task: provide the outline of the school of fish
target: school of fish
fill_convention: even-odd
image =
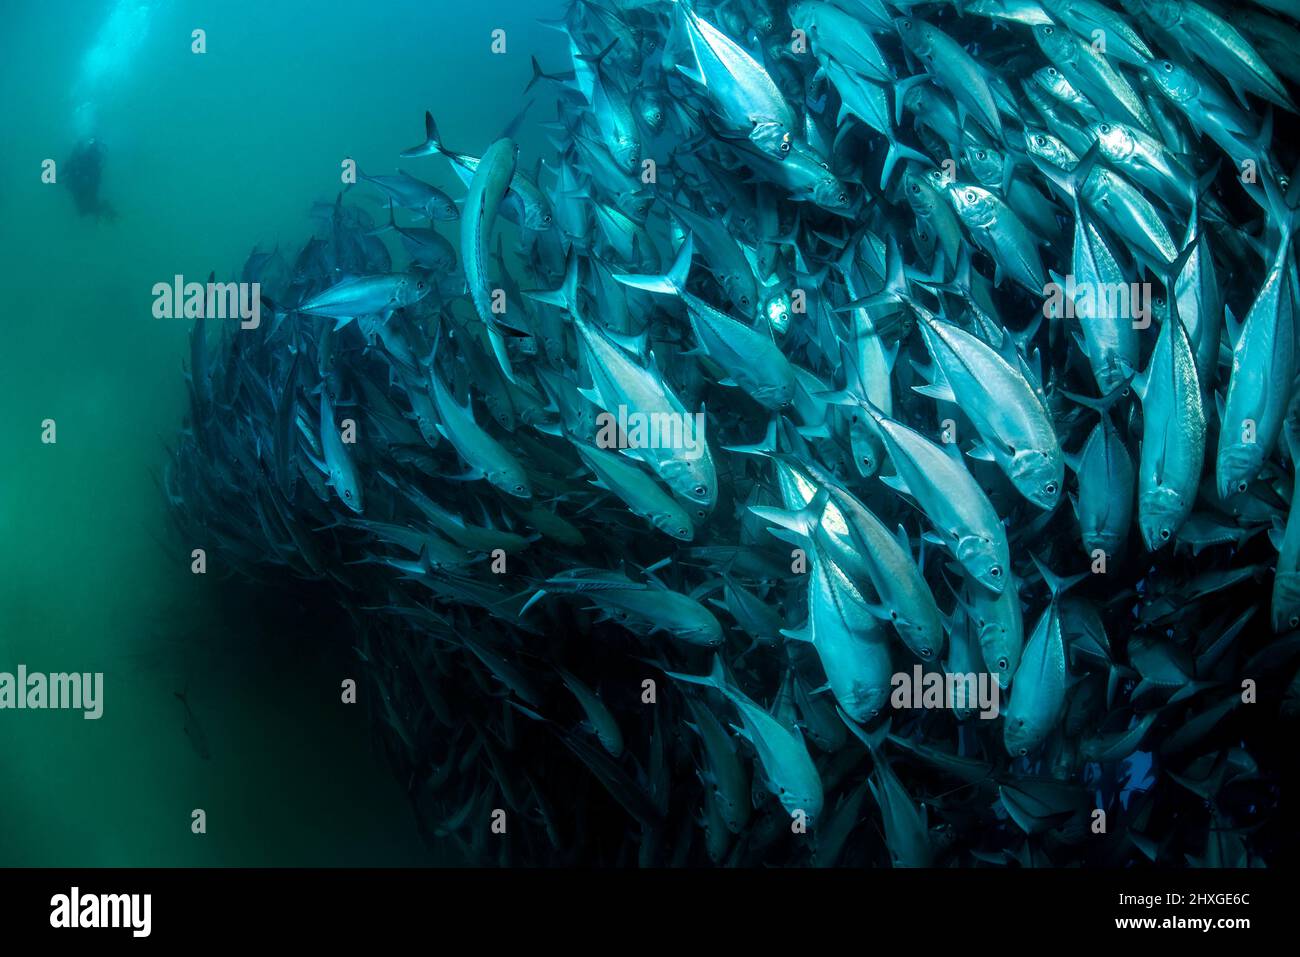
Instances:
[[[294,254],[254,249],[241,280],[260,283],[263,321],[255,329],[198,318],[189,359],[190,413],[163,476],[178,535],[219,568],[338,609],[348,624],[365,699],[427,835],[476,863],[677,866],[1256,866],[1287,847],[1300,686],[1300,515],[1292,514],[1300,438],[1297,378],[1294,147],[1300,3],[1173,0],[797,0],[575,0],[552,26],[570,49],[564,63],[533,55],[522,111],[493,142],[466,142],[429,115],[394,119],[417,143],[316,208],[317,233]],[[901,677],[982,675],[998,706],[990,715],[968,701],[896,695]],[[448,169],[464,188],[452,195],[425,180]],[[526,129],[547,146],[530,157],[515,142]]]

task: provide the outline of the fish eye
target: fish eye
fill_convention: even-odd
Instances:
[[[347,499],[351,499],[353,494],[351,490],[344,490],[344,497]]]
[[[919,653],[922,658],[927,660],[932,657],[933,651],[929,648],[921,649]]]
[[[698,496],[702,496],[706,494],[707,490],[704,485],[697,485],[694,489],[694,493]]]
[[[830,168],[828,163],[826,162],[821,162],[819,165],[825,170],[829,171]]]
[[[743,294],[740,298],[741,305],[745,306],[749,306],[749,298]]]
[[[1057,492],[1057,485],[1053,482],[1048,482],[1044,488],[1044,490],[1048,496],[1055,495]]]
[[[1054,34],[1054,28],[1049,25],[1043,27],[1043,33],[1046,37]],[[1055,72],[1053,69],[1049,72]]]
[[[1019,755],[1023,757],[1027,756],[1028,750],[1024,747],[1019,748]]]
[[[516,484],[514,487],[514,491],[521,494],[526,491],[526,487],[522,484]]]
[[[977,201],[977,194],[972,190],[968,190],[966,193],[966,198],[968,202],[973,203]]]
[[[1244,480],[1238,482],[1236,488],[1239,493],[1244,493],[1248,488],[1248,483]]]
[[[896,610],[890,610],[890,616],[891,620],[896,621],[898,620],[898,614]]]
[[[783,153],[785,152],[789,152],[790,148],[791,148],[789,143],[783,141],[780,145],[780,149]]]
[[[998,659],[997,664],[999,672],[1003,672],[1009,669],[1009,661],[1005,656]]]
[[[915,194],[920,194],[920,188],[918,183],[913,182],[911,185],[911,191]]]
[[[837,199],[840,204],[844,204],[847,203],[847,197],[846,193],[842,192],[838,195]]]
[[[986,151],[980,149],[976,154],[976,158],[981,161],[985,160],[987,155]]]
[[[1173,73],[1173,64],[1169,61],[1165,61],[1163,65],[1165,72],[1169,73]]]
[[[700,520],[706,519],[706,512],[702,509],[697,509],[695,513],[695,517]]]
[[[1040,146],[1045,146],[1047,142],[1046,138],[1040,134],[1035,136],[1035,141],[1036,145]]]
[[[1108,123],[1099,124],[1098,128],[1102,133],[1106,133],[1110,131],[1110,127]]]
[[[1159,536],[1162,541],[1167,541],[1171,536],[1171,531],[1167,528],[1161,528],[1159,534]]]
[[[994,578],[1000,578],[1002,574],[1002,568],[998,565],[993,565],[989,570],[989,574]]]
[[[1289,619],[1289,624],[1291,628],[1300,627],[1300,616],[1292,615]]]
[[[677,537],[684,538],[688,534],[688,530],[683,527],[677,528]]]

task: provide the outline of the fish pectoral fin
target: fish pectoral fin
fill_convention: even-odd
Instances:
[[[603,400],[598,392],[593,388],[578,388],[577,391],[584,399],[599,407],[604,408]]]
[[[911,496],[912,494],[905,480],[899,475],[879,475],[880,479],[883,484],[901,494]]]
[[[1269,529],[1268,536],[1270,542],[1276,550],[1281,551],[1283,539],[1283,530],[1276,524]]]
[[[1252,108],[1243,87],[1236,80],[1226,77],[1228,84],[1241,107],[1246,111],[1251,112]]]
[[[770,528],[769,533],[775,538],[797,547],[802,547],[808,542],[806,537],[797,532],[781,528]]]
[[[1159,486],[1164,486],[1165,445],[1161,445],[1160,450],[1154,464],[1154,469],[1155,483]]]
[[[753,740],[751,733],[746,728],[732,724],[728,724],[729,728],[736,734],[752,744]]]
[[[796,427],[796,432],[806,439],[828,439],[832,436],[829,428],[824,421],[823,423],[813,426],[802,426]]]
[[[707,83],[701,71],[697,68],[693,69],[686,65],[678,63],[674,65],[676,70],[681,74],[699,85],[707,87]]]
[[[911,545],[910,538],[904,526],[900,524],[896,527],[895,534],[895,538],[906,554],[911,555]]]
[[[889,621],[894,620],[890,610],[882,604],[865,603],[863,606],[866,611],[875,618],[884,621]]]
[[[1224,318],[1231,346],[1235,349],[1244,327],[1244,321],[1239,321],[1236,317],[1230,305],[1225,304],[1224,309]]]
[[[316,457],[304,443],[299,443],[299,447],[306,459],[319,471],[323,473],[328,473],[328,467],[323,458]]]
[[[1190,681],[1169,698],[1168,704],[1172,704],[1190,697],[1201,691],[1214,686],[1215,682],[1199,681]]]
[[[609,340],[625,351],[639,358],[645,355],[647,351],[646,347],[648,339],[648,333],[644,331],[637,335],[626,335],[606,329],[604,333]]]
[[[792,640],[812,644],[813,642],[813,634],[811,624],[811,620],[799,629],[781,629],[780,633],[785,637]]]
[[[945,383],[935,383],[930,385],[918,386],[912,386],[913,390],[920,394],[937,400],[956,404],[957,400],[949,384]]]

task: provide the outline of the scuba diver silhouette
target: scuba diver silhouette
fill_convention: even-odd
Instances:
[[[104,144],[94,136],[78,143],[63,166],[62,179],[71,191],[79,215],[111,220],[115,220],[117,216],[116,210],[99,196],[106,151]]]

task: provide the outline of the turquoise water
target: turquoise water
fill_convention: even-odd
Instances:
[[[153,319],[151,288],[173,276],[236,275],[254,242],[292,255],[311,232],[310,205],[338,193],[341,160],[353,156],[367,172],[392,172],[400,149],[422,140],[422,111],[431,108],[452,148],[478,150],[518,112],[532,52],[559,61],[564,38],[534,21],[558,13],[559,5],[513,2],[340,4],[290,1],[213,3],[64,0],[56,4],[10,3],[0,45],[3,147],[0,151],[0,263],[4,335],[0,365],[0,671],[104,671],[104,717],[93,722],[71,711],[0,711],[0,865],[293,865],[455,863],[422,843],[401,782],[394,780],[361,708],[341,705],[338,684],[356,670],[345,636],[303,627],[312,610],[287,608],[247,585],[190,574],[188,549],[168,537],[162,497],[153,478],[184,415],[189,321]],[[43,160],[62,162],[87,127],[109,147],[103,193],[121,215],[115,223],[79,218],[66,188],[41,182]],[[403,167],[459,195],[445,162],[419,158]],[[185,731],[185,712],[174,693],[186,692],[211,754],[203,760]],[[507,55],[489,52],[493,28],[507,30]],[[193,808],[207,811],[208,834],[190,833]],[[540,140],[535,127],[520,136],[529,163]],[[191,53],[191,30],[206,30],[207,53]],[[56,421],[57,443],[40,441],[45,419]]]

